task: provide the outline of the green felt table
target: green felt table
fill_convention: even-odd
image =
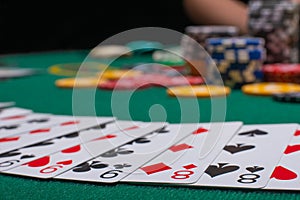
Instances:
[[[111,185],[69,181],[45,180],[4,175],[0,175],[0,199],[103,199],[239,199],[300,199],[300,195],[296,192],[280,191],[272,191],[237,189],[203,188],[139,185],[120,183]],[[35,112],[69,115],[73,115],[72,100],[73,90],[58,88],[54,85],[54,81],[63,77],[47,73],[47,67],[59,63],[82,62],[86,57],[88,51],[84,50],[60,51],[10,55],[4,55],[0,57],[0,62],[17,65],[21,67],[40,68],[42,73],[33,76],[8,80],[0,82],[0,101],[16,101],[16,106],[31,109]],[[130,117],[122,112],[117,112],[118,119],[148,121],[152,119],[149,110],[154,105],[159,104],[165,109],[166,119],[169,123],[190,122],[210,122],[212,114],[212,102],[208,99],[198,99],[197,102],[200,108],[200,118],[195,121],[195,117],[193,117],[194,109],[190,103],[191,99],[168,97],[165,88],[155,87],[147,89],[139,90],[134,92],[128,105],[122,102],[113,104],[118,110],[127,109],[130,113]],[[226,112],[225,121],[242,121],[246,124],[299,123],[300,104],[274,102],[271,97],[252,96],[244,94],[239,90],[233,90],[231,94],[225,98],[217,99],[226,103]],[[95,99],[95,108],[97,116],[113,116],[111,104],[112,92],[108,90],[92,89],[80,89],[81,94],[93,94]],[[150,59],[147,57],[137,57],[133,58],[125,58],[119,63],[141,62]],[[190,109],[191,114],[182,119],[181,114],[180,103],[185,104],[185,109]],[[82,108],[79,112],[83,115],[89,115],[89,109],[85,110],[85,102],[82,100]],[[120,93],[125,95],[129,92],[120,91]],[[159,120],[160,118],[154,114],[154,118]]]

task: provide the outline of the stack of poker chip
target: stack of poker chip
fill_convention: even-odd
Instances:
[[[266,58],[265,41],[263,38],[255,37],[237,37],[233,38],[213,38],[207,39],[206,44],[207,49],[210,55],[214,62],[212,63],[216,65],[224,83],[224,85],[228,86],[234,89],[238,89],[245,84],[253,83],[262,81],[263,76],[262,71],[262,66]],[[214,67],[210,65],[207,70],[206,74],[208,79],[213,79],[208,76],[214,76],[214,74],[209,71]]]
[[[271,0],[267,1],[263,0],[250,0],[248,12],[249,18],[248,22],[249,34],[255,37],[262,37],[266,40],[266,45],[267,55],[265,63],[297,63],[299,59],[299,52],[298,48],[299,36],[299,4],[293,3],[291,1],[283,0]]]
[[[204,69],[206,64],[206,61],[209,56],[207,53],[205,44],[208,38],[219,37],[234,37],[239,35],[240,31],[237,27],[231,26],[217,26],[219,25],[213,26],[196,25],[194,26],[187,26],[185,29],[185,35],[182,36],[180,47],[181,45],[183,58],[187,61],[186,64],[189,69],[192,75],[200,75],[204,73]]]
[[[264,80],[268,82],[283,82],[296,83],[300,84],[300,64],[284,63],[278,63],[274,64],[265,64],[263,67]]]

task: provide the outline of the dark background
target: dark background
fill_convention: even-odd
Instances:
[[[92,1],[73,1],[68,4],[64,4],[52,1],[40,1],[30,5],[28,1],[22,1],[18,2],[13,0],[8,1],[1,1],[0,6],[0,54],[14,53],[68,49],[89,49],[94,47],[104,40],[113,35],[129,29],[148,26],[168,28],[182,32],[187,25],[193,24],[187,17],[184,11],[181,0],[165,0],[121,1],[95,1],[93,4]]]

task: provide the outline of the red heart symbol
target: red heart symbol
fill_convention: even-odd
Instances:
[[[62,161],[55,163],[57,164],[68,165],[72,164],[72,160],[65,160],[67,161]]]
[[[3,120],[7,120],[18,119],[25,118],[25,116],[23,115],[18,115],[16,116],[7,117],[0,119]]]
[[[199,128],[192,133],[194,134],[200,134],[201,133],[209,131],[208,130],[203,128]]]
[[[64,153],[74,153],[80,151],[81,148],[80,145],[75,145],[77,146],[74,146],[70,148],[65,149],[60,152]]]
[[[28,165],[30,167],[41,167],[47,165],[50,161],[50,156],[47,156],[40,158],[24,164],[22,165]]]
[[[291,145],[293,146],[288,145],[284,153],[285,154],[289,154],[300,150],[300,145],[299,144],[297,145]]]
[[[300,130],[297,130],[294,134],[294,136],[299,136],[300,134]]]
[[[21,137],[12,137],[10,138],[1,138],[0,140],[0,144],[2,142],[6,142],[15,141],[19,139]]]
[[[50,128],[46,128],[48,129],[39,129],[31,131],[30,130],[30,134],[34,134],[41,133],[49,132],[50,130]]]
[[[100,140],[109,139],[117,137],[115,136],[117,135],[110,134],[105,136],[103,136],[95,139],[92,141]]]
[[[297,178],[297,174],[292,171],[281,166],[277,166],[273,172],[271,176],[271,178],[274,178],[280,180],[291,180]]]
[[[77,124],[80,122],[78,121],[68,121],[70,122],[66,122],[59,124],[62,126],[72,125]]]

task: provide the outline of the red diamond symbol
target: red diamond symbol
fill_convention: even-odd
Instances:
[[[209,131],[208,130],[203,128],[199,128],[192,133],[194,134],[200,134],[201,133]]]
[[[172,152],[177,152],[183,150],[191,148],[193,148],[193,146],[188,145],[184,143],[183,144],[175,145],[169,148],[169,150],[174,151]]]
[[[172,169],[172,168],[168,166],[163,163],[159,163],[155,164],[147,166],[141,168],[141,170],[145,171],[148,175],[163,171]]]
[[[186,170],[196,168],[197,166],[193,164],[191,164],[183,166],[183,168],[188,169]]]

